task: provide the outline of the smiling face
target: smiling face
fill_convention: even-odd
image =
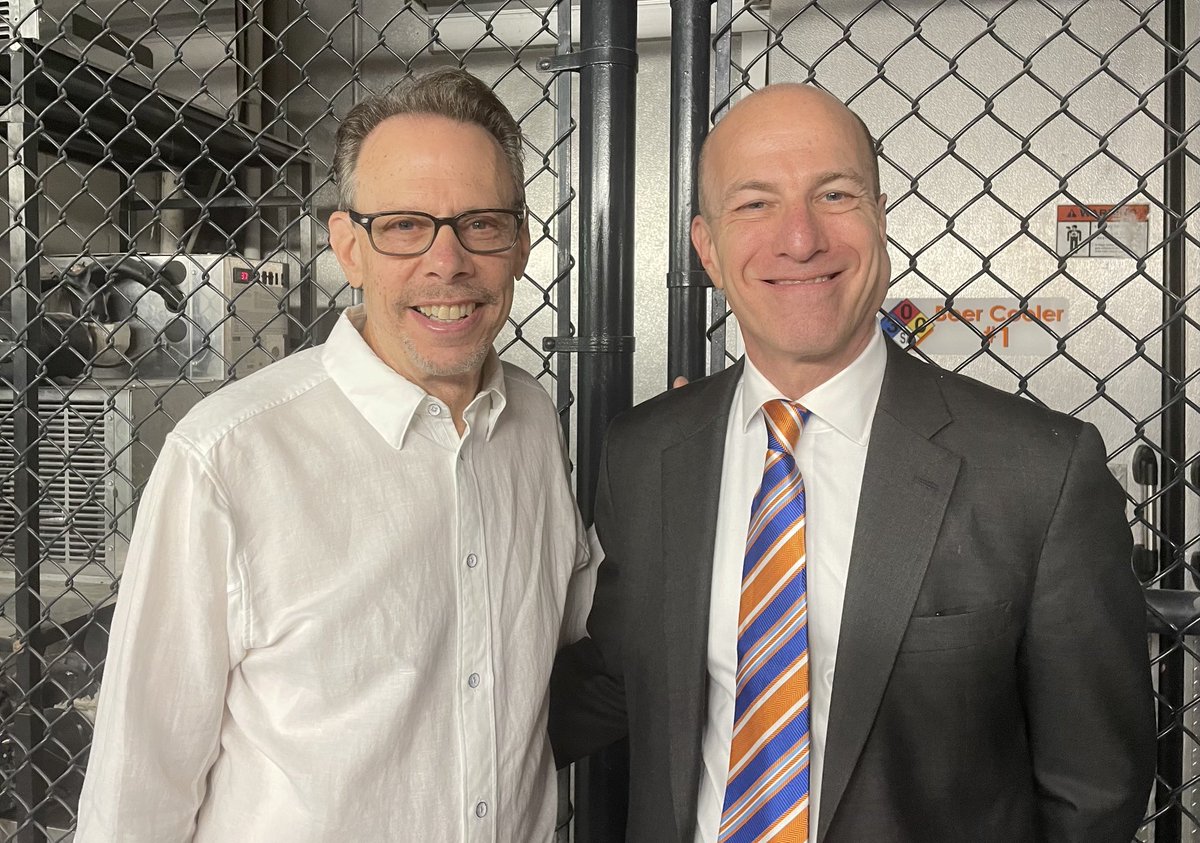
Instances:
[[[875,196],[873,152],[851,112],[833,97],[808,86],[778,84],[756,93],[736,105],[712,132],[705,149],[700,176],[703,182],[704,214],[692,220],[692,241],[713,283],[724,292],[739,323],[748,357],[776,387],[794,399],[841,371],[864,349],[876,327],[875,315],[884,299],[891,270],[886,248],[885,196]]]
[[[474,393],[478,387],[482,365],[508,315],[512,303],[514,279],[522,274],[529,254],[529,231],[524,224],[516,246],[500,254],[476,255],[464,249],[450,226],[442,226],[429,250],[415,257],[392,257],[374,250],[365,229],[339,210],[330,217],[330,244],[351,286],[362,289],[366,316],[364,338],[377,355],[403,376],[432,394],[442,395],[447,388]],[[440,217],[451,217],[476,208],[517,208],[518,200],[500,145],[484,128],[433,115],[399,115],[383,121],[366,137],[355,167],[354,211],[364,214],[395,210],[418,211]]]

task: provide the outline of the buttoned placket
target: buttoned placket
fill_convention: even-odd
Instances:
[[[464,840],[473,843],[493,843],[496,839],[495,805],[496,801],[496,729],[493,699],[493,672],[489,570],[483,527],[483,503],[475,472],[477,450],[485,441],[480,432],[487,416],[479,406],[488,402],[474,402],[466,412],[467,427],[460,439],[448,409],[430,397],[427,413],[430,426],[438,429],[438,439],[453,447],[452,463],[455,476],[456,531],[454,557],[458,586],[458,662],[459,692],[457,696],[463,748],[463,782]]]

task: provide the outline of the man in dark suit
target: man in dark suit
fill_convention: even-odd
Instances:
[[[1106,469],[1104,445],[1094,427],[918,361],[883,339],[876,318],[890,279],[885,210],[871,138],[864,124],[835,98],[808,86],[776,85],[745,98],[713,129],[699,166],[702,215],[693,220],[693,242],[714,284],[725,292],[743,334],[746,358],[719,374],[665,394],[617,418],[610,430],[598,480],[594,526],[604,550],[587,637],[560,652],[552,687],[551,734],[560,765],[628,736],[630,749],[628,840],[634,843],[765,840],[823,843],[1129,843],[1145,809],[1154,764],[1154,724],[1141,591],[1129,568],[1131,541],[1120,487]]]

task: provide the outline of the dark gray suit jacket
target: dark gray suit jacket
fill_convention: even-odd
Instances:
[[[1093,427],[908,357],[890,344],[887,368],[870,439],[846,591],[825,749],[819,843],[1025,843],[1129,843],[1145,810],[1154,766],[1154,720],[1141,590],[1130,570],[1131,541],[1121,489],[1106,468],[1103,443]],[[629,843],[692,843],[707,700],[707,635],[713,550],[726,422],[741,365],[635,407],[612,423],[598,481],[595,523],[605,552],[586,638],[560,652],[552,685],[550,733],[560,765],[629,736],[630,756]]]

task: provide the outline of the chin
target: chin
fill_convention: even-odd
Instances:
[[[410,355],[418,370],[428,377],[441,378],[461,377],[478,373],[484,364],[491,346],[487,345],[454,355],[430,355],[413,348]]]

